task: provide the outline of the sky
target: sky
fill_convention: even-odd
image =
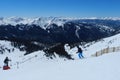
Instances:
[[[0,16],[3,17],[9,17],[13,16],[24,17],[47,17],[51,16],[60,17],[120,17],[120,0],[0,0]]]

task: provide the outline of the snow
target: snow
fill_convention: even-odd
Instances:
[[[103,31],[112,31],[110,32],[115,31],[114,29],[108,26],[102,25],[98,25],[100,30]]]
[[[26,51],[20,51],[19,49],[15,48],[12,46],[11,47],[11,42],[7,41],[0,41],[0,50],[2,46],[2,49],[4,49],[4,54],[0,54],[0,66],[5,64],[3,64],[3,61],[7,55],[10,59],[14,60],[12,62],[14,63],[18,61],[19,57],[20,57],[24,56],[25,52]],[[9,49],[10,51],[10,52],[6,50]],[[13,51],[13,49],[14,49],[14,50]]]
[[[85,44],[87,45],[81,46],[80,46],[82,49],[84,54],[83,55],[87,57],[91,57],[91,55],[96,53],[96,52],[109,47],[119,47],[120,45],[120,34],[118,34],[111,37],[105,38],[104,38],[96,42],[95,41]],[[67,52],[72,55],[74,56],[72,57],[76,59],[79,58],[75,56],[77,56],[76,51],[77,53],[77,47],[75,47],[71,49],[70,48],[70,47],[66,45],[65,47]]]
[[[7,18],[1,17],[0,20],[0,25],[6,25],[10,24],[15,26],[15,25],[19,24],[23,24],[27,25],[25,24],[31,25],[32,24],[39,25],[41,28],[46,29],[48,26],[49,28],[49,25],[53,24],[53,23],[59,26],[63,26],[64,23],[70,19],[65,20],[64,18],[58,17],[42,17],[28,18],[15,17],[11,17]]]
[[[80,29],[80,27],[76,25],[76,29],[77,28],[75,32],[76,35],[79,39],[79,35],[78,32]]]
[[[50,61],[41,60],[33,61],[25,63],[19,66],[19,69],[15,68],[13,68],[7,71],[4,71],[0,69],[1,79],[8,80],[79,80],[77,79],[86,80],[119,80],[120,78],[119,73],[120,75],[120,64],[118,62],[120,59],[120,53],[113,53],[105,55],[95,58],[91,58],[79,60],[73,60],[61,61],[63,60],[56,61],[48,60]]]
[[[118,34],[116,35],[111,37],[105,38],[100,41],[93,43],[93,45],[90,45],[90,48],[89,46],[85,52],[87,54],[91,54],[89,55],[96,53],[94,52],[99,51],[106,48],[111,47],[116,47],[120,46],[120,34]]]
[[[72,57],[76,60],[67,60],[59,58],[56,54],[56,58],[52,59],[47,58],[43,55],[46,54],[42,51],[37,51],[33,53],[26,56],[22,55],[25,53],[18,50],[18,52],[16,48],[14,53],[5,53],[5,55],[0,55],[0,66],[2,67],[3,64],[2,63],[5,57],[6,56],[10,56],[8,57],[12,60],[10,63],[11,69],[9,70],[2,70],[2,68],[0,68],[0,79],[3,80],[120,80],[120,75],[119,77],[120,71],[120,66],[119,62],[120,58],[120,52],[116,52],[102,55],[103,56],[95,57],[90,56],[96,52],[109,46],[110,47],[116,47],[120,45],[120,34],[116,35],[111,37],[105,38],[97,42],[94,42],[86,44],[85,46],[88,46],[89,44],[89,47],[84,48],[84,46],[79,46],[82,47],[85,58],[83,59],[78,59],[78,57],[76,53],[77,52],[77,48],[75,47],[71,49],[70,48],[66,43],[65,47],[66,51],[70,54],[72,55]],[[10,48],[12,48],[12,45],[11,47],[10,42],[4,41],[2,42],[0,42],[1,45],[5,45]]]

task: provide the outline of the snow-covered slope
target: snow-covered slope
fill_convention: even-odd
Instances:
[[[16,48],[11,45],[11,42],[7,41],[0,41],[0,66],[4,65],[3,62],[6,56],[7,56],[11,59],[13,59],[13,62],[11,63],[16,63],[19,59],[19,58],[24,56],[25,52],[26,51],[20,51],[20,50]]]
[[[111,37],[105,38],[104,38],[96,42],[94,41],[86,44],[86,45],[80,47],[83,49],[84,56],[89,57],[91,57],[91,55],[96,53],[96,52],[109,47],[119,47],[120,45],[120,34],[118,34]],[[67,52],[72,55],[73,55],[74,58],[79,58],[75,56],[77,56],[76,51],[77,53],[77,47],[70,49],[70,47],[66,45],[65,47]]]
[[[0,69],[0,78],[6,80],[39,80],[80,80],[78,79],[85,80],[119,80],[120,78],[119,73],[120,75],[120,65],[118,61],[120,60],[120,54],[118,53],[112,53],[100,57],[87,59],[71,61],[50,61],[46,61],[40,60],[28,62],[19,66],[19,69],[15,68],[11,68],[13,69],[6,71],[2,71],[4,70]]]
[[[91,45],[87,48],[86,49],[85,53],[87,54],[91,54],[89,55],[94,54],[95,54],[96,51],[99,51],[106,48],[111,47],[116,47],[120,46],[120,34],[117,34],[117,35],[110,37],[102,39],[99,41],[94,43],[94,41],[92,45],[88,44],[86,44],[86,46],[89,45]]]
[[[22,56],[24,52],[20,53],[19,51],[15,51],[15,53],[7,53],[4,55],[0,55],[0,63],[2,63],[5,56],[9,56],[9,59],[10,57],[12,61],[10,62],[11,68],[10,70],[4,71],[0,67],[0,78],[6,80],[27,80],[25,79],[32,80],[80,80],[78,79],[85,80],[120,80],[120,75],[119,77],[120,71],[120,65],[118,61],[120,60],[120,52],[110,53],[111,54],[106,54],[102,56],[95,58],[92,57],[83,59],[82,60],[78,59],[77,60],[77,56],[75,53],[77,52],[77,48],[69,49],[69,46],[66,45],[65,47],[69,54],[72,54],[75,59],[76,60],[68,60],[60,59],[58,56],[57,58],[52,60],[46,59],[46,57],[44,57],[44,52],[42,51],[38,51],[26,56]],[[94,42],[86,44],[87,47],[89,44],[89,47],[85,48],[83,48],[85,57],[88,57],[95,52],[101,49],[108,47],[115,47],[120,45],[120,34],[117,35],[103,39],[97,42]],[[9,42],[4,41],[0,43],[2,44],[0,45],[5,45],[11,48],[13,48],[12,47]],[[0,64],[1,67],[4,64]]]
[[[48,60],[47,61],[51,58],[50,57],[46,57],[45,54],[46,53],[41,50],[42,51],[36,51],[30,54],[25,56],[24,53],[25,55],[26,51],[19,51],[21,50],[11,45],[11,42],[9,41],[0,40],[0,66],[1,68],[4,64],[4,60],[6,57],[10,57],[8,58],[12,61],[10,61],[10,66],[12,66],[12,68],[16,68],[17,64],[21,64],[20,65],[25,63],[28,62],[36,60],[34,61],[38,60],[36,61],[42,60],[46,60],[44,61]],[[59,58],[59,56],[55,54],[56,60],[60,59]],[[21,47],[23,47],[22,45]],[[52,55],[51,57],[53,57]]]

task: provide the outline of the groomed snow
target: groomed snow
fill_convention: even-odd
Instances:
[[[20,69],[15,68],[9,69],[11,70],[3,71],[4,70],[0,69],[0,76],[1,80],[34,80],[120,80],[120,75],[119,77],[120,71],[120,65],[118,61],[120,60],[120,52],[116,53],[107,54],[96,58],[88,58],[80,60],[81,59],[75,60],[70,60],[65,61],[61,60],[58,61],[54,60],[42,60],[30,61],[20,65],[19,68]]]

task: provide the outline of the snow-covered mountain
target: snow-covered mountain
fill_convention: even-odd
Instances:
[[[66,19],[58,17],[43,17],[29,18],[25,18],[17,17],[13,17],[7,18],[1,17],[0,20],[0,25],[6,25],[10,24],[15,26],[16,25],[24,24],[24,25],[28,24],[29,25],[36,24],[34,25],[39,25],[41,28],[46,29],[49,25],[54,23],[58,25],[59,26],[63,25],[65,22],[71,20],[70,18]]]
[[[41,35],[46,36],[47,36],[47,39],[51,34],[55,39],[56,37],[56,35],[60,35],[61,38],[59,39],[58,38],[52,41],[56,41],[57,40],[59,42],[58,40],[63,39],[67,39],[70,38],[71,42],[73,42],[73,41],[69,35],[70,34],[72,35],[75,40],[76,41],[81,39],[82,37],[85,38],[85,39],[80,41],[83,41],[87,39],[85,37],[89,37],[89,38],[91,41],[90,37],[94,36],[92,39],[94,38],[96,39],[113,35],[120,32],[120,22],[119,18],[71,18],[53,17],[45,17],[29,18],[13,17],[7,18],[1,17],[0,20],[0,30],[2,30],[1,33],[2,35],[0,37],[1,39],[5,39],[11,37],[15,37],[17,36],[21,38],[23,36],[21,36],[22,34],[20,33],[23,33],[30,36],[31,35],[35,36],[36,35],[35,32]],[[7,32],[9,35],[9,37],[5,35],[2,34],[6,34]],[[100,36],[98,37],[93,34],[96,34]],[[65,41],[70,42],[70,41],[66,40]],[[19,35],[15,34],[18,33]],[[90,34],[89,35],[89,36],[86,35]],[[80,35],[84,35],[84,37],[83,36]],[[30,34],[31,32],[32,34]],[[66,38],[65,36],[66,34]],[[28,37],[27,35],[26,37]],[[39,37],[41,37],[40,35]],[[50,39],[49,41],[51,41]]]
[[[1,17],[0,20],[0,40],[6,40],[14,43],[13,44],[13,45],[21,50],[27,52],[24,54],[29,54],[40,50],[44,50],[47,54],[51,55],[55,52],[60,55],[63,56],[68,56],[64,49],[64,45],[66,44],[75,45],[76,43],[80,43],[80,44],[84,42],[88,43],[89,42],[94,41],[120,33],[120,22],[119,18],[79,18],[72,18],[54,17],[43,17],[31,18],[27,18],[13,17],[7,18]],[[50,48],[53,46],[55,46],[56,47]],[[23,47],[21,49],[21,46],[25,46]],[[56,46],[55,45],[57,44],[60,44]]]
[[[7,24],[15,25],[22,24],[27,25],[25,24],[32,25],[33,24],[38,25],[44,29],[46,29],[49,25],[54,23],[58,25],[58,26],[62,26],[65,22],[79,20],[108,20],[115,21],[119,21],[120,19],[119,17],[103,17],[99,18],[95,17],[86,18],[88,17],[84,18],[71,18],[67,17],[69,18],[65,17],[41,17],[29,18],[15,17],[3,18],[5,17],[0,17],[0,25],[9,25]]]

